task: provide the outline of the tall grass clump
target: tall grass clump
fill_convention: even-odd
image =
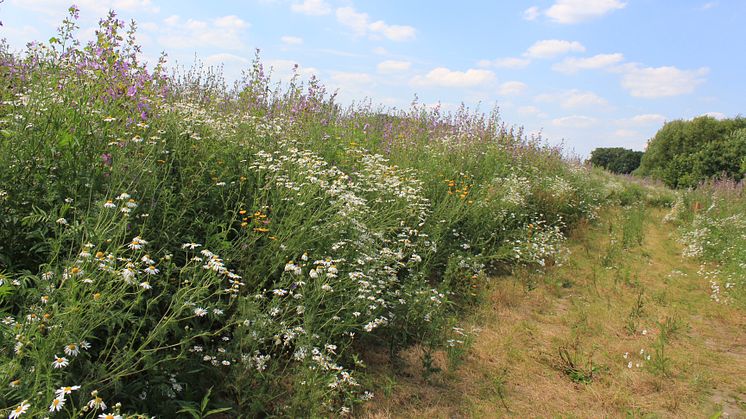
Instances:
[[[4,85],[0,110],[0,332],[0,412],[11,417],[49,415],[91,417],[217,412],[245,416],[346,416],[358,403],[375,397],[363,384],[366,353],[386,350],[394,361],[404,347],[420,343],[428,354],[466,340],[456,326],[460,312],[476,302],[488,273],[521,264],[536,266],[559,263],[568,257],[563,245],[568,230],[580,219],[593,219],[599,207],[609,201],[603,177],[562,159],[561,153],[501,121],[496,112],[487,117],[464,109],[452,114],[414,104],[409,111],[389,112],[365,106],[342,108],[317,79],[274,85],[258,59],[231,88],[215,72],[197,69],[167,75],[163,60],[151,67],[139,62],[134,22],[128,27],[112,13],[101,22],[95,41],[83,46],[75,39],[77,9],[72,7],[57,36],[46,44],[33,43],[21,54],[0,51],[0,76]]]
[[[681,230],[680,240],[684,247],[685,256],[696,258],[702,262],[700,273],[709,279],[712,300],[719,303],[728,303],[746,307],[746,225],[746,196],[743,183],[730,180],[713,180],[701,184],[696,189],[680,192],[674,206],[666,217],[667,221],[677,224]]]

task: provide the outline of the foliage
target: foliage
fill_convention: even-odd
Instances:
[[[627,149],[619,147],[612,148],[596,148],[591,152],[591,156],[589,160],[592,165],[596,167],[601,167],[613,173],[620,174],[630,174],[640,166],[640,162],[644,152]]]
[[[679,193],[678,200],[664,220],[680,225],[681,233],[680,241],[684,246],[684,255],[701,261],[700,274],[709,280],[712,300],[717,303],[732,304],[741,307],[746,307],[746,228],[746,194],[744,194],[744,183],[725,180],[706,182],[696,189]]]
[[[717,177],[739,180],[743,178],[746,158],[746,118],[739,117],[720,120],[707,116],[702,116],[689,121],[679,120],[666,123],[649,142],[637,173],[644,176],[650,176],[663,181],[668,186],[678,188],[692,187],[710,178]]]

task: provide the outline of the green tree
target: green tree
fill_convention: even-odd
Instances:
[[[665,124],[648,143],[647,149],[643,157],[637,174],[663,180],[669,187],[693,187],[702,181],[715,176],[723,176],[739,180],[744,176],[741,163],[746,156],[746,130],[746,118],[737,117],[732,119],[718,120],[707,115],[686,121],[682,120],[673,121]]]
[[[637,169],[640,164],[643,152],[626,149],[618,147],[612,148],[597,148],[591,152],[590,163],[597,167],[602,167],[614,173],[623,174],[628,174]]]

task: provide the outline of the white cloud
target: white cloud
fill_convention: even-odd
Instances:
[[[596,108],[608,106],[608,101],[592,92],[573,89],[574,90],[563,91],[558,93],[538,95],[535,100],[539,102],[558,103],[561,107],[566,109],[587,108]]]
[[[710,1],[712,2],[708,2],[702,5],[700,9],[703,10],[708,10],[718,6],[719,2],[715,1]]]
[[[217,54],[213,54],[208,56],[204,59],[204,63],[208,66],[215,66],[223,64],[246,64],[250,62],[250,60],[244,57],[239,56],[234,54],[226,53],[219,53]]]
[[[416,31],[414,27],[403,25],[390,25],[381,20],[371,22],[368,13],[357,12],[353,7],[344,7],[336,9],[336,17],[339,23],[351,29],[356,35],[361,36],[367,35],[374,39],[381,36],[393,41],[407,41],[416,38]]]
[[[374,54],[379,55],[387,55],[388,53],[388,51],[383,47],[379,47],[376,47],[372,50]]]
[[[213,20],[214,23],[217,27],[229,29],[240,29],[245,28],[249,25],[245,21],[234,15],[228,15],[226,16],[220,17]]]
[[[439,67],[432,70],[424,76],[417,76],[412,81],[414,85],[429,86],[454,87],[473,87],[493,81],[495,77],[493,71],[478,69],[469,69],[466,71],[454,71],[444,67]]]
[[[572,91],[560,102],[561,106],[568,109],[586,107],[603,107],[609,104],[607,101],[601,97],[592,92],[588,92]]]
[[[88,15],[92,14],[98,17],[104,17],[110,9],[120,12],[137,12],[158,13],[161,9],[153,4],[153,0],[80,0],[73,2],[78,6],[82,13]],[[67,13],[68,8],[73,3],[69,0],[14,0],[11,2],[14,6],[18,6],[48,15],[57,15],[61,13]]]
[[[658,114],[641,114],[630,118],[630,122],[637,125],[658,124],[663,123],[667,119],[664,115]]]
[[[584,52],[585,48],[582,44],[576,41],[558,40],[555,39],[551,40],[543,40],[535,42],[523,55],[530,58],[550,58],[572,52]]]
[[[377,67],[378,72],[383,73],[393,73],[405,71],[410,69],[412,63],[408,61],[387,60],[378,64]]]
[[[522,106],[517,109],[518,113],[526,115],[536,115],[541,113],[541,111],[538,107],[532,106]]]
[[[242,39],[243,30],[250,25],[235,15],[224,16],[206,21],[191,19],[183,20],[176,14],[163,19],[164,26],[158,28],[159,33],[158,42],[167,48],[179,49],[184,48],[213,47],[238,50],[244,47],[244,43]]]
[[[727,117],[724,113],[718,112],[707,112],[699,116],[708,116],[714,118],[718,120],[722,120],[727,118]]]
[[[601,69],[621,62],[624,58],[623,54],[619,53],[615,53],[613,54],[600,54],[586,58],[575,58],[571,57],[566,59],[559,63],[554,64],[552,68],[556,71],[568,74],[572,74],[581,70],[594,69]]]
[[[527,84],[517,81],[510,81],[503,83],[499,86],[498,93],[503,96],[519,95],[524,92],[527,87]]]
[[[604,15],[612,11],[624,8],[627,4],[618,0],[558,0],[550,8],[545,11],[546,16],[555,22],[563,24],[572,24],[593,19]]]
[[[283,43],[289,45],[302,45],[303,43],[303,38],[294,36],[290,36],[286,35],[287,36],[283,36],[280,38]]]
[[[305,0],[301,3],[293,3],[291,6],[291,11],[308,15],[315,16],[327,15],[327,14],[331,13],[332,9],[330,5],[326,1],[322,0]]]
[[[596,123],[596,119],[587,116],[577,115],[573,115],[571,116],[564,117],[553,119],[551,122],[551,124],[558,127],[573,128],[586,128],[590,127]]]
[[[709,69],[704,67],[696,70],[682,70],[672,66],[654,67],[644,67],[637,64],[628,64],[617,69],[623,73],[621,84],[633,97],[654,98],[676,96],[690,93],[694,91],[698,85],[705,81],[704,76],[708,74]]]
[[[530,63],[530,59],[521,58],[510,57],[506,58],[501,58],[493,60],[482,60],[477,64],[481,67],[492,67],[510,69],[519,69],[524,68]]]
[[[532,21],[536,19],[539,16],[540,12],[538,7],[534,6],[527,8],[523,13],[523,19],[525,20]]]

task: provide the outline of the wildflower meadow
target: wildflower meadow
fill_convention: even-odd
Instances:
[[[480,302],[482,291],[494,275],[522,267],[537,269],[565,264],[572,258],[565,241],[579,221],[593,221],[604,207],[647,200],[666,206],[673,196],[582,165],[546,143],[501,120],[497,111],[487,115],[463,108],[452,114],[414,102],[409,110],[340,105],[317,78],[275,83],[258,56],[237,83],[228,84],[211,68],[168,69],[166,59],[147,64],[140,61],[135,22],[127,25],[113,12],[101,20],[94,43],[76,42],[78,9],[72,6],[56,37],[44,43],[32,43],[21,53],[0,50],[0,273],[0,413],[8,418],[41,417],[121,418],[130,417],[188,417],[343,416],[354,413],[362,403],[379,397],[366,368],[371,353],[383,354],[394,364],[404,349],[416,344],[424,349],[423,366],[434,352],[469,344],[460,325],[462,314]],[[728,218],[711,218],[727,209],[716,198],[699,199],[706,211],[679,217],[694,217],[694,229],[684,235],[695,255],[710,255],[722,247],[743,257],[743,250],[724,235],[737,225],[742,233],[746,223],[735,209]],[[744,266],[726,264],[717,280],[720,299],[731,298],[727,273]]]

